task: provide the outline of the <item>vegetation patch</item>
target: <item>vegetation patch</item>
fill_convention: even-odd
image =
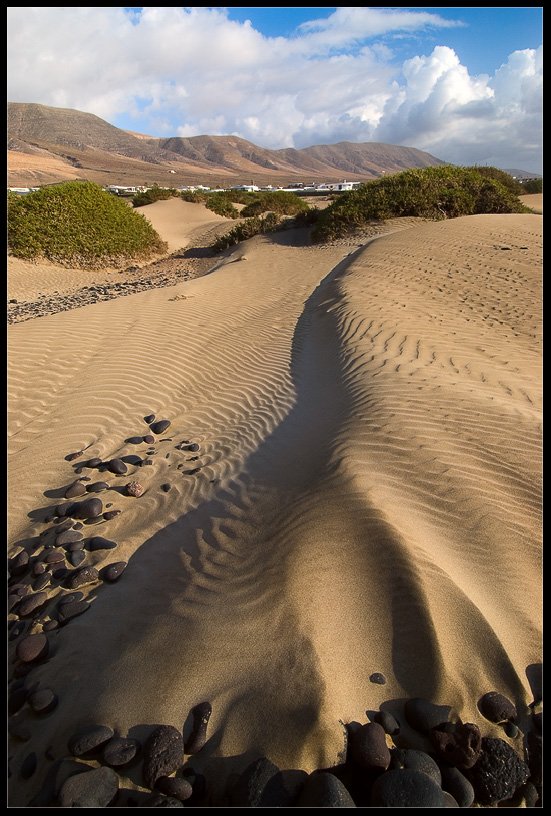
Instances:
[[[519,200],[516,193],[499,178],[503,172],[495,168],[466,168],[451,166],[440,166],[409,170],[368,182],[357,189],[343,194],[325,210],[321,211],[317,223],[312,232],[312,239],[316,242],[327,242],[351,233],[373,221],[379,221],[402,216],[417,216],[438,220],[479,213],[508,213],[531,212]],[[513,182],[512,177],[504,174]]]
[[[173,197],[177,197],[180,195],[179,191],[173,188],[162,188],[157,185],[154,185],[144,192],[137,193],[132,199],[132,203],[134,207],[138,207],[154,203],[159,200],[166,200]]]
[[[131,259],[147,259],[153,254],[166,251],[167,247],[146,218],[132,210],[125,202],[93,183],[73,181],[43,188],[24,196],[8,194],[8,247],[11,255],[30,260],[42,258],[67,266],[91,267],[124,265]]]
[[[241,217],[250,217],[259,215],[265,212],[273,212],[282,215],[293,215],[310,210],[309,206],[305,201],[292,192],[280,191],[254,193],[255,199],[244,208],[241,212]]]
[[[246,219],[241,223],[236,226],[226,234],[216,239],[212,246],[213,252],[220,252],[230,247],[259,234],[271,232],[276,230],[281,227],[281,217],[271,212],[262,217],[257,216]]]

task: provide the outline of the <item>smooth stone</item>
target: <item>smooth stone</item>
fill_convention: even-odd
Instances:
[[[370,674],[369,680],[373,683],[382,685],[386,684],[386,678],[384,674],[377,672]]]
[[[64,553],[58,550],[54,550],[47,553],[43,560],[45,564],[52,565],[56,564],[60,564],[65,561],[65,557]]]
[[[450,706],[441,705],[437,705],[428,700],[421,698],[410,698],[405,705],[405,715],[408,722],[413,728],[422,732],[427,733],[433,728],[445,722],[450,722],[457,717]]]
[[[479,759],[473,767],[465,772],[474,789],[476,801],[486,806],[512,798],[517,790],[527,781],[530,775],[530,770],[508,743],[498,738],[482,738],[482,749]]]
[[[163,483],[161,486],[161,490],[163,490],[165,492],[169,492],[171,489],[171,484],[169,483]]]
[[[105,490],[109,489],[110,485],[107,482],[101,481],[95,482],[87,486],[86,490],[90,493],[96,493]]]
[[[68,749],[71,754],[78,757],[87,755],[101,748],[110,740],[114,737],[114,730],[108,726],[102,725],[93,725],[85,728],[73,735],[68,742]]]
[[[371,806],[388,807],[444,807],[443,791],[429,776],[419,771],[409,769],[388,770],[375,781],[371,791]]]
[[[59,609],[62,605],[76,601],[84,599],[84,594],[78,591],[76,592],[68,593],[64,595],[58,600],[57,606]]]
[[[134,437],[127,438],[125,441],[126,444],[132,444],[136,445],[144,443],[143,442],[143,436],[132,436]]]
[[[8,594],[8,615],[20,601],[21,599],[19,595],[14,594],[10,594],[9,596]],[[34,584],[33,587],[34,589]]]
[[[77,503],[76,502],[71,514],[74,518],[81,519],[90,519],[101,515],[103,511],[103,502],[98,498],[93,497]]]
[[[39,576],[33,581],[32,586],[33,590],[37,592],[42,590],[50,583],[51,577],[50,573],[46,572]]]
[[[193,795],[193,789],[191,783],[186,779],[182,777],[171,777],[163,776],[158,779],[156,783],[156,789],[165,795],[181,801],[186,801]]]
[[[193,444],[188,445],[186,449],[191,452],[198,452],[200,449],[200,445],[196,443],[191,443]]]
[[[99,581],[99,575],[97,570],[94,567],[88,566],[76,570],[66,579],[66,587],[69,589],[77,589],[82,586],[95,583]]]
[[[74,567],[78,567],[82,564],[86,557],[84,552],[81,549],[69,552],[67,557],[70,564]]]
[[[59,581],[63,580],[69,575],[71,571],[65,567],[53,570],[52,577]]]
[[[101,459],[97,457],[93,457],[85,463],[85,466],[89,468],[96,468],[103,463]]]
[[[28,695],[28,691],[25,687],[15,689],[9,694],[8,701],[8,714],[11,715],[16,714],[23,706],[27,700]]]
[[[148,414],[148,415],[144,417],[144,421],[148,424],[149,424],[155,420],[155,414]]]
[[[26,756],[22,764],[20,772],[22,779],[28,779],[35,773],[37,766],[37,758],[36,753],[32,752]]]
[[[56,620],[49,620],[43,624],[43,630],[44,632],[56,630],[59,626],[58,621]]]
[[[45,604],[48,599],[48,596],[46,592],[38,592],[25,596],[20,602],[18,609],[18,613],[20,617],[25,617],[30,615]]]
[[[494,723],[499,723],[507,720],[516,718],[517,714],[516,708],[510,700],[503,695],[497,692],[488,692],[481,697],[477,703],[479,710],[485,718]]]
[[[41,633],[38,633],[25,636],[17,645],[16,650],[16,657],[24,663],[28,663],[37,661],[46,657],[49,650],[49,643],[45,634]]]
[[[356,807],[354,802],[347,789],[337,777],[330,773],[325,771],[311,773],[305,782],[296,804],[297,807]]]
[[[32,575],[34,576],[38,576],[42,575],[46,571],[46,567],[44,563],[39,561],[38,561],[33,564],[32,571]]]
[[[153,789],[157,780],[162,776],[168,776],[181,767],[183,761],[184,747],[182,733],[172,726],[162,725],[153,731],[147,740],[144,747],[143,776],[146,787]]]
[[[22,597],[30,593],[30,589],[28,584],[15,584],[11,586],[11,593],[9,594],[14,594],[18,596],[18,597]]]
[[[153,792],[144,803],[143,807],[184,807],[183,803],[180,800],[173,797],[168,797],[159,792]]]
[[[142,467],[145,466],[150,466],[154,464],[152,459],[148,458],[142,461]]]
[[[170,420],[160,420],[149,425],[151,430],[154,434],[159,435],[163,433],[171,424]]]
[[[13,627],[10,632],[9,637],[10,641],[14,640],[24,633],[28,627],[28,622],[24,621],[18,621],[14,623]]]
[[[230,792],[230,802],[232,807],[256,807],[260,806],[260,802],[265,788],[269,781],[281,770],[266,757],[260,757],[246,767]]]
[[[504,725],[504,732],[509,738],[514,739],[518,737],[520,733],[519,729],[514,723],[510,722],[506,722]]]
[[[84,484],[80,481],[76,480],[68,487],[64,495],[64,497],[68,499],[77,497],[82,495],[86,492],[86,488]]]
[[[535,785],[528,781],[519,791],[521,798],[524,802],[526,808],[536,807],[536,804],[539,798],[539,794]]]
[[[72,542],[68,544],[65,548],[70,553],[83,550],[85,545],[85,541],[83,537],[78,541]]]
[[[459,807],[459,805],[453,796],[447,791],[442,791],[443,799],[443,807]]]
[[[463,808],[470,808],[474,801],[475,796],[473,787],[464,775],[457,768],[441,765],[442,784],[442,788],[453,796],[459,806]]]
[[[50,528],[57,534],[64,532],[74,527],[74,521],[69,518],[64,521],[60,523],[53,528]],[[45,531],[50,532],[51,530]]]
[[[77,542],[83,539],[83,534],[78,530],[71,529],[63,532],[58,535],[56,539],[56,546],[62,546],[76,542]]]
[[[386,711],[382,710],[374,715],[373,720],[382,726],[385,732],[390,735],[397,735],[400,731],[400,727],[399,723],[393,715]]]
[[[463,769],[471,768],[478,759],[481,749],[481,734],[477,725],[470,723],[461,724],[457,723],[445,729],[439,727],[431,729],[430,738],[438,757],[450,765]]]
[[[116,543],[101,536],[95,536],[88,539],[86,543],[86,549],[91,552],[98,550],[105,550],[112,549],[116,548],[117,544]]]
[[[404,769],[413,770],[424,773],[432,779],[437,785],[441,786],[441,772],[435,760],[429,755],[423,751],[412,749],[404,749],[394,748],[391,753],[390,769]]]
[[[34,691],[29,697],[29,703],[34,712],[38,714],[47,714],[54,710],[58,703],[57,695],[49,688]]]
[[[116,773],[110,768],[102,767],[84,773],[80,773],[70,777],[63,785],[59,794],[59,803],[61,807],[107,807],[113,800],[117,794],[119,787],[119,779]]]
[[[125,765],[132,761],[138,754],[141,748],[141,744],[137,740],[128,738],[114,737],[104,745],[103,752],[103,761],[108,765],[117,767]]]
[[[386,743],[385,731],[379,723],[368,723],[349,734],[347,757],[359,767],[370,769],[387,770],[391,760],[391,755]]]
[[[185,753],[190,755],[198,753],[205,744],[207,737],[207,730],[208,724],[212,711],[212,705],[208,702],[202,702],[194,707],[191,711],[193,722],[190,735],[185,745]]]
[[[76,503],[74,502],[66,502],[66,503],[55,506],[55,514],[60,518],[64,518],[68,516],[71,516],[72,512],[75,507]]]
[[[29,561],[29,555],[24,549],[15,556],[9,561],[9,571],[11,576],[16,576],[21,575],[25,573],[28,567]]]
[[[59,608],[57,614],[58,621],[60,625],[64,625],[74,618],[84,613],[90,608],[91,604],[84,600],[79,600],[62,604]]]
[[[143,442],[147,444],[154,444],[155,442],[155,437],[152,435],[148,434],[148,435],[143,436]]]
[[[264,788],[260,801],[260,807],[294,807],[299,797],[308,778],[308,774],[302,770],[289,770],[279,771],[269,780]]]
[[[47,774],[42,787],[38,793],[29,803],[29,807],[39,807],[52,806],[57,803],[57,799],[60,790],[66,780],[76,774],[90,771],[90,766],[70,759],[59,759],[54,762]]]
[[[127,473],[128,469],[127,465],[119,458],[116,458],[109,461],[107,465],[108,470],[113,473],[117,475],[123,475]]]
[[[111,564],[104,567],[100,572],[100,576],[102,580],[112,583],[118,580],[124,571],[127,565],[127,562],[122,561]]]
[[[83,455],[84,450],[80,450],[80,451],[70,453],[65,456],[65,460],[71,462],[69,461],[73,461]]]
[[[111,510],[113,511],[108,511],[103,513],[103,519],[108,520],[110,520],[114,518],[120,514],[122,510]]]

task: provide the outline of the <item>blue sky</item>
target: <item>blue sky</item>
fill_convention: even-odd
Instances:
[[[542,7],[515,8],[367,7],[278,7],[262,8],[188,7],[32,8],[8,8],[8,99],[89,111],[120,127],[157,136],[234,134],[265,147],[276,148],[351,141],[379,141],[418,147],[448,161],[463,164],[475,163],[542,171]]]

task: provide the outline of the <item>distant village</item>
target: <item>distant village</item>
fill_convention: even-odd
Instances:
[[[249,192],[257,192],[262,191],[275,192],[279,191],[296,193],[300,195],[320,195],[353,190],[360,186],[363,182],[351,182],[344,180],[337,182],[327,182],[306,184],[301,182],[291,183],[286,186],[275,186],[271,185],[259,186],[253,183],[237,185],[226,188],[217,187],[213,188],[201,184],[184,186],[173,188],[160,187],[163,189],[176,189],[180,192],[191,192],[198,191],[207,193],[214,192],[226,192],[230,190],[235,190]],[[161,185],[139,185],[133,186],[109,185],[104,187],[107,191],[120,196],[133,196],[140,193]],[[38,190],[40,187],[9,187],[9,192],[24,194]]]

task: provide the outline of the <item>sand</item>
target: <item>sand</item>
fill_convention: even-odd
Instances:
[[[135,477],[146,487],[140,499],[113,490],[96,495],[123,513],[89,530],[118,542],[117,550],[91,552],[86,563],[129,562],[120,582],[83,588],[93,602],[90,610],[50,636],[50,659],[34,669],[29,677],[59,694],[58,709],[38,724],[25,711],[21,718],[32,725],[32,743],[14,743],[10,751],[17,769],[32,747],[41,760],[31,781],[12,780],[11,806],[25,805],[41,785],[49,763],[41,758],[50,744],[56,757],[65,756],[67,739],[79,726],[97,722],[143,737],[152,723],[182,725],[191,707],[204,700],[212,702],[211,741],[193,763],[222,785],[230,766],[216,757],[235,757],[236,767],[263,753],[284,768],[312,769],[337,763],[344,746],[342,721],[360,720],[384,702],[418,695],[455,706],[464,720],[479,724],[483,733],[508,738],[479,714],[475,702],[491,689],[510,696],[522,713],[532,698],[525,667],[541,660],[541,347],[541,219],[540,215],[477,215],[445,222],[413,224],[360,246],[354,240],[324,247],[294,245],[292,232],[255,238],[224,254],[208,276],[10,326],[9,333],[9,550],[12,555],[46,526],[40,520],[60,499],[80,460],[144,453],[148,446],[123,444],[127,437],[147,432],[146,413],[172,421],[148,467],[129,467],[128,477],[84,471],[117,487]],[[174,448],[183,439],[200,444],[196,454]],[[369,683],[370,673],[384,672],[387,685]],[[69,464],[64,455],[85,448],[82,458]],[[157,203],[150,210],[152,221],[165,209]],[[127,787],[140,780],[131,772]]]
[[[528,194],[519,196],[522,203],[531,208],[538,213],[543,213],[543,193],[536,193],[534,194]]]

